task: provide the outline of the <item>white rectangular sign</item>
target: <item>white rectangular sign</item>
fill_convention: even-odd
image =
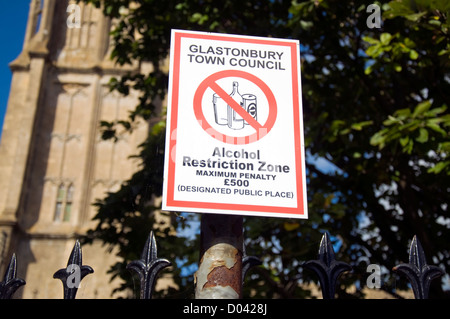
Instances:
[[[299,42],[294,40],[172,30],[170,58],[170,67],[163,197],[162,210],[208,213],[215,213],[280,217],[307,218],[307,209],[300,74],[300,57]]]

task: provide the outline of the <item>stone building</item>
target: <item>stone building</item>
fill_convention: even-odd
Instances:
[[[126,72],[141,71],[148,66],[137,63],[131,66],[119,67],[110,60],[110,37],[111,20],[104,17],[100,9],[79,3],[80,25],[67,23],[71,11],[67,12],[69,0],[31,0],[23,50],[11,64],[12,80],[0,147],[0,256],[2,276],[13,252],[17,255],[17,275],[28,283],[15,294],[19,298],[62,298],[62,285],[60,281],[53,279],[54,272],[65,267],[77,236],[93,226],[92,218],[95,214],[94,201],[105,196],[106,191],[114,191],[138,169],[139,162],[128,157],[138,152],[137,146],[145,139],[148,129],[148,123],[141,123],[132,134],[125,134],[116,142],[102,140],[99,128],[100,120],[112,121],[127,118],[128,112],[136,106],[138,97],[134,91],[125,97],[115,92],[110,92],[108,84],[111,77],[119,77]],[[98,244],[83,246],[83,263],[91,266],[95,273],[84,278],[76,298],[110,298],[112,290],[117,285],[106,272],[115,259],[114,255]]]

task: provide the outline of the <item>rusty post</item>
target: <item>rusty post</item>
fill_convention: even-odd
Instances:
[[[210,214],[203,214],[201,221],[201,239],[199,268],[195,275],[195,284],[196,282],[195,295],[195,299],[237,299],[242,298],[242,280],[243,216]]]

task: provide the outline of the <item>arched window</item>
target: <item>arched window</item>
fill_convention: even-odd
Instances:
[[[70,220],[72,207],[73,197],[73,193],[74,189],[73,184],[70,184],[67,190],[65,205],[63,221],[65,222]]]
[[[57,195],[55,208],[54,221],[61,221],[64,197],[65,197],[65,188],[64,184],[60,184],[57,191]]]
[[[72,209],[73,201],[74,187],[72,183],[66,188],[65,184],[60,184],[58,188],[57,193],[55,208],[54,219],[55,222],[66,222],[70,221]]]

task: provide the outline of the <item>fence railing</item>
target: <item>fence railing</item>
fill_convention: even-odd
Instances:
[[[430,287],[431,281],[446,274],[441,268],[427,264],[423,248],[415,235],[411,243],[409,253],[409,262],[395,266],[392,270],[407,277],[411,285],[416,299],[427,299]],[[319,246],[318,259],[304,262],[301,267],[312,270],[319,278],[323,299],[334,299],[336,286],[341,273],[352,270],[350,265],[344,262],[336,260],[335,253],[328,234],[324,233]],[[140,299],[151,299],[158,274],[162,269],[171,265],[169,260],[158,258],[156,240],[152,231],[148,238],[139,260],[132,261],[127,265],[127,269],[136,272],[140,279]],[[63,285],[64,299],[75,299],[80,282],[86,276],[95,272],[90,266],[82,265],[82,252],[80,242],[77,240],[71,253],[66,267],[55,272],[53,278],[61,280]],[[4,276],[3,280],[0,284],[0,299],[11,299],[16,291],[22,286],[26,284],[25,280],[17,277],[17,262],[15,254],[13,254]],[[261,264],[260,260],[253,256],[247,256],[244,249],[242,260],[242,282],[248,270],[252,267]]]

